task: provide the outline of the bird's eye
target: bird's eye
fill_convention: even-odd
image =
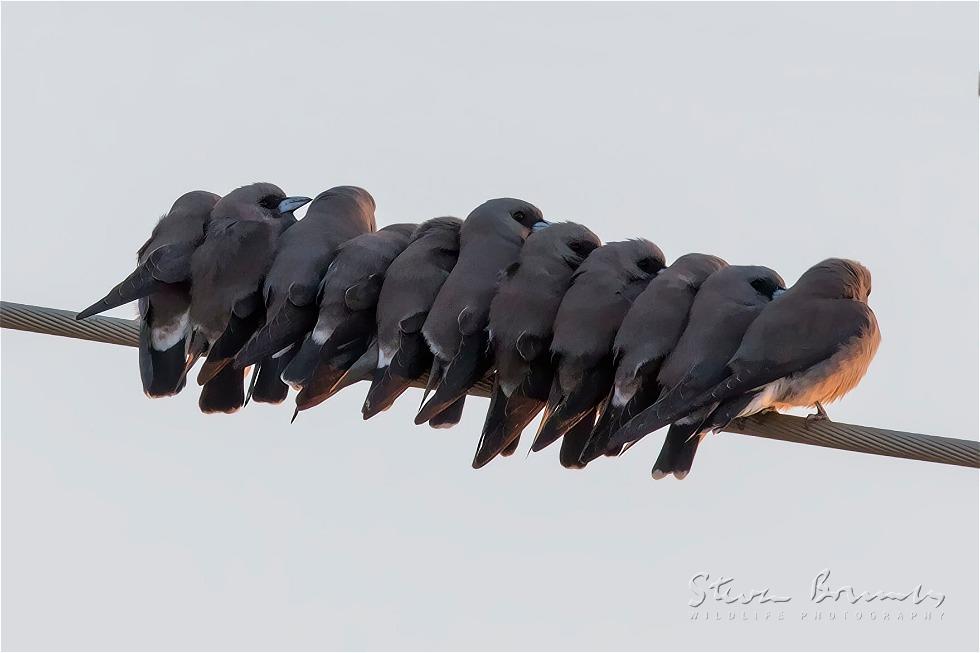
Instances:
[[[642,271],[646,273],[653,273],[660,269],[661,265],[657,259],[651,257],[647,257],[637,262],[637,267]]]
[[[279,206],[280,199],[274,195],[269,195],[260,199],[258,203],[263,208],[271,210],[275,209]]]
[[[770,299],[772,299],[779,287],[771,280],[763,278],[758,278],[749,283],[759,294],[760,294]]]
[[[588,255],[595,247],[592,243],[585,241],[574,241],[569,244],[569,248],[576,254],[580,256]]]
[[[513,214],[513,218],[518,221],[522,221],[525,219],[525,215],[523,211],[518,211]]]

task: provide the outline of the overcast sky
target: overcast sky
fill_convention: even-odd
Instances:
[[[176,196],[196,187],[222,193],[251,181],[274,181],[291,194],[311,195],[338,184],[361,184],[376,197],[379,225],[466,213],[487,198],[506,195],[534,201],[549,218],[582,221],[607,240],[645,235],[672,259],[691,250],[718,254],[733,263],[770,265],[791,284],[810,265],[830,256],[856,257],[871,269],[883,344],[863,384],[828,411],[838,421],[977,439],[978,267],[977,3],[766,4],[107,4],[5,3],[2,27],[2,299],[78,310],[130,272],[136,250]],[[5,649],[503,648],[977,649],[978,472],[725,434],[706,440],[689,479],[653,482],[648,475],[663,436],[649,437],[627,455],[574,473],[559,468],[556,448],[469,469],[488,402],[471,399],[461,425],[445,432],[412,425],[418,390],[367,424],[359,419],[364,387],[353,387],[289,425],[291,406],[251,406],[233,417],[199,415],[195,386],[171,401],[143,398],[133,349],[4,331],[2,371],[3,645]],[[837,621],[813,621],[809,590],[815,574],[829,568],[833,587],[908,592],[919,583],[948,597],[929,623],[890,603],[891,621],[856,620],[856,608],[837,603]],[[773,606],[748,606],[749,621],[692,622],[688,581],[698,572],[734,578],[734,591],[765,588],[790,597],[782,620],[761,618]]]

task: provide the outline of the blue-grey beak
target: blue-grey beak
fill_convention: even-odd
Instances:
[[[532,226],[532,232],[540,231],[549,227],[551,223],[544,221],[539,221]]]
[[[309,197],[296,196],[294,197],[287,197],[279,202],[277,209],[280,214],[290,213],[312,201]]]

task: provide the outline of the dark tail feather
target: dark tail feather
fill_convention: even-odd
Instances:
[[[232,363],[233,358],[260,325],[262,320],[262,315],[260,311],[256,311],[246,317],[242,318],[233,313],[225,330],[222,334],[211,346],[207,358],[198,375],[198,384],[203,385]]]
[[[609,389],[609,377],[612,370],[600,369],[594,369],[583,383],[574,389],[558,403],[547,420],[543,421],[531,449],[536,452],[546,447],[564,435],[582,419],[590,414],[594,417],[594,412]]]
[[[140,266],[124,280],[107,293],[105,297],[79,312],[75,319],[80,320],[147,296],[160,289],[164,284],[154,278],[150,266],[145,263]]]
[[[475,470],[485,465],[498,455],[510,455],[516,448],[523,430],[544,407],[545,401],[525,396],[517,390],[508,398],[499,388],[499,384],[495,383],[490,406],[481,437],[472,465]]]
[[[169,349],[162,351],[153,349],[151,342],[151,330],[148,324],[142,323],[140,329],[139,356],[139,364],[142,383],[145,395],[154,398],[175,395],[181,391],[185,384],[186,376],[184,371],[186,363],[186,340],[181,340]]]
[[[363,348],[352,348],[327,361],[322,361],[311,378],[298,394],[296,399],[297,411],[303,411],[318,405],[332,396],[339,390],[339,383],[345,374],[364,352]]]
[[[298,349],[282,372],[282,380],[296,389],[301,388],[312,379],[321,360],[320,353],[322,348],[312,340],[311,336],[307,335],[299,346],[294,346],[294,350]]]
[[[376,368],[378,359],[377,340],[373,340],[361,356],[346,370],[344,374],[336,383],[333,392],[335,393],[349,386],[359,382],[371,379]]]
[[[433,356],[430,370],[427,377],[426,384],[420,404],[420,410],[427,400],[430,394],[441,381],[444,368],[441,360],[437,357]]]
[[[199,403],[200,410],[204,413],[234,413],[244,405],[244,372],[227,365],[202,387]]]
[[[629,420],[653,404],[656,400],[660,392],[660,385],[648,382],[643,384],[629,401],[620,406],[614,405],[612,399],[616,388],[611,390],[600,412],[599,417],[589,442],[583,452],[582,462],[587,463],[603,455],[610,456],[618,455],[622,449],[622,445],[612,445],[610,441],[615,433],[619,431]]]
[[[500,453],[500,456],[504,457],[508,457],[514,454],[518,448],[520,441],[520,436],[513,438],[510,444],[505,447]]]
[[[564,434],[559,455],[560,464],[565,468],[574,469],[580,469],[586,466],[581,460],[583,450],[594,428],[597,408],[592,408],[571,428]]]
[[[262,361],[253,374],[255,381],[251,390],[251,398],[260,403],[278,404],[284,401],[288,393],[288,387],[281,379],[282,370],[289,364],[291,358],[290,351],[278,358],[268,358]]]
[[[423,405],[415,419],[417,425],[429,421],[463,396],[469,388],[486,374],[492,364],[492,358],[487,351],[487,336],[485,331],[481,331],[476,334],[462,337],[460,348],[456,356],[446,369],[432,397]]]
[[[362,408],[363,419],[368,419],[381,412],[387,410],[402,393],[411,386],[413,380],[395,375],[390,366],[382,368],[376,368],[373,373],[373,379]]]
[[[297,307],[287,300],[274,316],[267,316],[266,324],[256,331],[235,355],[234,365],[240,369],[272,356],[283,349],[297,342],[313,329],[316,323],[317,314],[314,306]]]
[[[143,376],[143,385],[145,394],[149,397],[163,397],[176,395],[183,389],[186,379],[184,372],[184,367],[186,363],[185,344],[182,340],[166,351],[160,351],[150,348],[148,352],[150,363],[151,374],[149,378]]]
[[[689,424],[674,424],[670,426],[660,453],[652,470],[652,475],[654,479],[658,480],[672,474],[679,479],[683,479],[691,469],[693,458],[700,440],[698,434],[698,422],[693,422]]]
[[[434,417],[427,422],[431,428],[441,429],[450,428],[458,424],[461,419],[466,398],[465,394],[451,404],[445,409]]]

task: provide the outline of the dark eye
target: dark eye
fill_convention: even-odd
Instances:
[[[273,195],[269,195],[264,197],[259,200],[259,205],[266,209],[272,210],[277,208],[281,200],[277,196]]]
[[[760,294],[770,299],[772,299],[778,287],[773,281],[763,278],[752,280],[751,286]]]
[[[637,267],[642,271],[646,273],[653,273],[657,271],[661,268],[660,262],[656,259],[651,257],[647,257],[637,262]]]
[[[518,211],[513,214],[513,218],[518,221],[522,221],[525,219],[525,215],[523,211]]]
[[[576,241],[569,244],[569,248],[576,254],[582,256],[586,255],[592,251],[595,247],[593,243],[585,241]]]

